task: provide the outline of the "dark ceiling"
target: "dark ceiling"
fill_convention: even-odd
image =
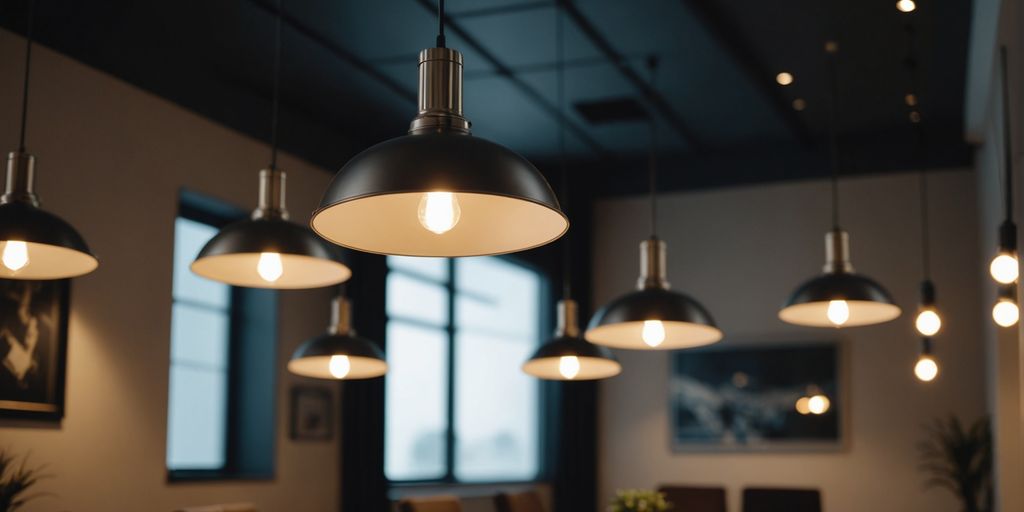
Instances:
[[[599,184],[603,193],[631,193],[645,187],[642,171],[649,131],[643,121],[593,123],[580,113],[587,105],[634,100],[654,115],[659,125],[663,188],[675,189],[733,185],[822,176],[828,173],[826,152],[828,81],[823,41],[833,38],[840,42],[841,137],[844,173],[870,173],[916,169],[914,137],[903,100],[911,82],[905,64],[909,49],[908,24],[912,26],[921,69],[920,86],[929,167],[967,166],[972,152],[963,140],[963,101],[971,2],[967,0],[919,0],[915,13],[899,13],[893,0],[546,0],[449,0],[448,45],[465,53],[465,113],[474,122],[474,133],[507,145],[549,169],[557,157],[559,112],[555,99],[555,8],[563,9],[566,25],[569,160],[574,174]],[[37,0],[36,35],[43,44],[255,137],[269,139],[275,0],[106,0]],[[337,169],[354,153],[374,143],[403,133],[415,112],[417,51],[433,44],[435,0],[285,0],[282,147],[326,168]],[[0,5],[0,24],[22,33],[27,0],[9,0]],[[662,62],[656,87],[648,90],[645,60],[654,53]],[[774,82],[777,71],[793,72],[795,83],[783,88]],[[790,106],[796,97],[806,100],[806,109],[798,113]],[[7,72],[20,72],[22,63],[6,63]]]

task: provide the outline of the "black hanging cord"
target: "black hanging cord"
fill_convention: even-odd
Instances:
[[[33,32],[34,20],[35,0],[30,0],[28,7],[26,34],[25,66],[23,86],[23,94],[19,146],[19,152],[23,153],[27,150],[25,142],[26,136],[27,118],[30,78],[31,55],[33,43]]]
[[[556,73],[556,81],[557,107],[559,111],[559,122],[558,133],[561,200],[561,207],[564,214],[569,216],[569,177],[566,162],[565,131],[565,115],[564,105],[565,101],[564,44],[563,13],[560,6],[556,6],[556,52],[557,56]],[[571,274],[571,257],[572,247],[570,230],[563,238],[563,298],[568,300],[572,297]]]
[[[921,225],[922,266],[924,279],[926,282],[931,280],[930,261],[930,237],[927,170],[925,165],[926,145],[925,133],[920,116],[920,98],[919,75],[914,40],[914,28],[909,23],[906,28],[908,36],[908,57],[906,61],[910,83],[909,95],[913,96],[913,101],[907,101],[912,116],[916,112],[918,117],[910,117],[915,129],[916,142],[915,146],[916,158],[920,167],[919,172],[919,201]]]
[[[445,31],[445,0],[438,0],[438,34],[436,40],[436,47],[441,48],[446,48]]]
[[[650,144],[648,184],[649,186],[650,220],[651,238],[657,238],[657,200],[656,196],[657,182],[657,128],[655,118],[651,112],[649,115],[650,123]],[[653,55],[648,58],[648,65],[650,72],[650,88],[652,92],[655,90],[657,74],[658,60],[657,56]]]
[[[1000,50],[1002,78],[1003,120],[1004,170],[1005,174],[1004,193],[1005,220],[1011,223],[1013,216],[1012,160],[1013,156],[1011,134],[1010,130],[1011,124],[1010,114],[1011,110],[1009,94],[1008,78],[1007,49],[1003,45]]]
[[[834,230],[840,230],[839,219],[840,201],[838,184],[840,169],[840,162],[838,138],[839,126],[839,110],[837,64],[838,43],[829,40],[826,44],[826,51],[829,55],[829,68],[831,95],[830,112],[830,133],[829,138],[832,172],[831,178],[832,200],[832,222]]]
[[[274,65],[272,110],[271,145],[271,157],[270,170],[277,170],[278,136],[278,131],[280,100],[280,93],[282,40],[282,23],[283,11],[282,0],[277,0],[277,11],[275,33]]]

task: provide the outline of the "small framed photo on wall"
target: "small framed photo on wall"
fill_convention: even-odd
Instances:
[[[330,441],[333,436],[333,418],[332,395],[327,389],[314,387],[297,386],[291,389],[291,405],[290,438],[297,441]]]
[[[64,417],[64,407],[68,317],[70,285],[68,280],[34,281],[0,279],[0,418],[13,418],[58,421]]]

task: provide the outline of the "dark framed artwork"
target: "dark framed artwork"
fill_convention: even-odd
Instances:
[[[64,416],[64,408],[67,340],[70,285],[69,280],[33,281],[0,279],[0,417],[58,421]]]
[[[291,389],[291,416],[290,439],[300,441],[329,441],[333,436],[332,396],[330,392],[323,388],[298,386]]]
[[[813,344],[764,346],[750,345],[709,347],[675,352],[671,357],[670,390],[670,415],[672,444],[674,451],[720,451],[835,450],[842,447],[843,413],[844,403],[840,375],[840,346],[836,343],[817,343]]]

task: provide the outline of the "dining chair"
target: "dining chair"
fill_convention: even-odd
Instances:
[[[410,498],[404,499],[400,501],[398,506],[399,512],[461,512],[462,508],[459,498],[454,496],[431,496],[433,497]]]
[[[743,503],[742,508],[743,512],[822,512],[820,490],[814,489],[757,488],[748,488],[743,490]]]
[[[684,512],[726,512],[726,492],[724,488],[718,487],[697,487],[685,486],[663,485],[658,490],[665,495],[667,501],[672,505],[672,509]]]
[[[496,512],[545,512],[539,494],[534,490],[515,493],[501,493],[495,496],[494,501]]]

